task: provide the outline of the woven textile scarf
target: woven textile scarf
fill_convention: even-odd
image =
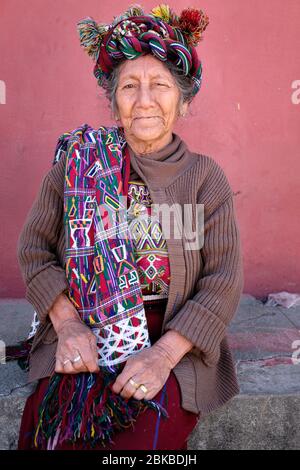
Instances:
[[[93,129],[86,123],[71,132],[63,134],[58,141],[53,164],[58,162],[62,155],[66,152],[66,163],[64,187],[64,221],[66,245],[66,276],[69,284],[68,297],[75,306],[84,324],[91,328],[97,339],[99,373],[58,374],[54,372],[50,379],[48,388],[39,410],[39,421],[34,437],[34,447],[53,449],[65,440],[75,443],[78,437],[92,447],[100,443],[104,445],[113,442],[113,432],[126,428],[135,421],[139,413],[148,408],[156,410],[160,416],[167,416],[164,407],[152,400],[137,400],[133,398],[127,401],[112,391],[110,387],[124,366],[127,358],[150,345],[142,294],[132,244],[127,225],[127,196],[129,173],[129,155],[123,130],[117,127]]]

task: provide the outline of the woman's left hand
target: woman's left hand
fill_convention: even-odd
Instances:
[[[124,398],[128,399],[132,397],[139,400],[145,399],[150,400],[160,391],[166,382],[173,367],[172,362],[165,351],[159,346],[155,344],[154,345],[141,351],[127,359],[126,363],[123,370],[118,376],[112,387],[113,392],[118,393]],[[143,385],[148,389],[146,393],[138,386]],[[136,384],[130,383],[130,379]]]

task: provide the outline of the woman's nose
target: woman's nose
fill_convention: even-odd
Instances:
[[[150,88],[145,86],[143,88],[142,85],[139,89],[138,94],[137,101],[140,105],[144,106],[148,106],[152,104],[154,100],[153,94]]]

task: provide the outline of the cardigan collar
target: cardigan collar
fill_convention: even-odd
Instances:
[[[172,141],[161,149],[155,152],[142,155],[135,153],[128,143],[127,144],[130,157],[130,163],[133,169],[151,190],[157,190],[168,186],[193,163],[191,157],[191,153],[185,143],[176,133],[172,133]]]
[[[130,159],[130,164],[133,170],[132,174],[136,173],[146,184],[150,192],[152,202],[159,205],[166,204],[172,206],[176,201],[171,198],[166,188],[191,166],[194,164],[193,154],[189,150],[186,144],[177,134],[173,133],[173,138],[171,142],[158,151],[145,155],[137,155],[127,143]],[[176,285],[173,279],[181,280],[181,285],[185,286],[186,274],[183,247],[183,242],[181,238],[177,238],[172,235],[173,230],[172,225],[170,227],[171,233],[169,237],[165,237],[170,261],[171,273],[171,279],[169,287],[169,296],[165,312],[164,320],[162,329],[182,300],[183,291],[180,293],[176,291]],[[180,234],[181,226],[181,211],[174,213],[173,222],[176,226]]]

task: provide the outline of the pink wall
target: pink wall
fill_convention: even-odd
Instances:
[[[299,183],[300,165],[300,4],[299,0],[253,0],[249,3],[238,0],[197,0],[190,5],[205,9],[211,20],[199,49],[203,63],[204,72],[202,89],[191,109],[189,117],[175,129],[193,150],[210,155],[223,166],[236,195],[236,209],[242,237],[245,272],[245,292],[260,296],[280,290],[300,293],[300,220],[299,215],[300,187]],[[62,133],[86,122],[96,126],[112,124],[108,105],[100,93],[92,73],[92,61],[80,48],[75,25],[83,16],[92,16],[100,22],[108,22],[134,2],[97,0],[1,0],[0,58],[1,200],[1,244],[0,297],[24,297],[24,288],[16,257],[17,237],[40,184],[42,176],[50,169],[57,137]],[[169,1],[178,14],[188,4],[184,1]],[[142,2],[147,11],[158,3],[150,1]]]

